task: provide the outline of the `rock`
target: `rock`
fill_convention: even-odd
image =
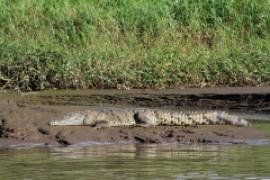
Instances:
[[[156,143],[160,143],[161,142],[157,139],[149,138],[148,137],[134,136],[134,138],[136,141],[137,142],[141,144],[147,143],[150,144],[148,143],[152,144]]]
[[[197,141],[197,143],[207,144],[211,143],[215,143],[217,142],[209,139],[203,138],[199,138]]]
[[[59,144],[66,146],[71,145],[71,143],[66,140],[65,136],[63,136],[61,132],[58,132],[55,136],[56,139]]]
[[[40,127],[42,128],[38,128],[38,132],[42,134],[43,135],[49,135],[50,134],[48,130],[44,128]]]
[[[185,129],[181,131],[185,132],[183,133],[190,134],[194,134],[194,132],[190,130]]]
[[[168,138],[172,138],[174,135],[174,131],[173,130],[169,130],[165,132],[165,136],[164,137]]]
[[[138,136],[134,136],[134,138],[137,142],[141,143],[145,143],[145,138],[140,137]]]
[[[4,138],[13,137],[14,129],[12,129],[8,127],[1,125],[0,126],[0,138]]]
[[[213,131],[212,133],[218,136],[228,136],[228,135],[221,132]]]

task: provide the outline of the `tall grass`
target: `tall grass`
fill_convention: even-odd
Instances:
[[[40,90],[50,88],[114,88],[119,86],[134,88],[172,88],[183,87],[269,85],[270,79],[270,1],[265,0],[144,0],[28,0],[0,0],[0,88],[27,90]]]

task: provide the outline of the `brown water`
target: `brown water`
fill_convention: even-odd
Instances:
[[[65,148],[53,147],[49,149],[24,149],[2,150],[0,153],[0,179],[96,179],[270,179],[270,145],[253,146],[249,145],[241,146],[192,146],[174,145],[170,145],[94,145],[85,147],[81,146],[76,146]]]

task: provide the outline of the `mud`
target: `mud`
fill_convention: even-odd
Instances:
[[[151,107],[190,108],[198,107],[199,108],[209,108],[214,109],[218,108],[235,110],[254,110],[269,113],[270,111],[270,88],[264,87],[257,88],[255,87],[236,88],[223,88],[187,89],[177,90],[173,89],[169,90],[131,90],[127,91],[121,90],[81,90],[47,91],[39,93],[34,92],[22,94],[23,96],[19,97],[15,97],[17,100],[26,103],[52,105],[74,105],[95,106],[107,104],[120,105],[129,105],[134,106]]]
[[[192,105],[194,107],[199,107],[198,103],[204,104],[207,107],[218,108],[212,104],[229,108],[238,107],[250,108],[251,110],[268,112],[270,103],[268,90],[264,92],[250,92],[236,93],[234,97],[229,92],[215,93],[219,98],[210,93],[192,95],[166,92],[160,94],[144,92],[136,93],[127,92],[122,94],[114,92],[110,95],[105,93],[83,93],[75,94],[69,93],[49,95],[39,94],[25,94],[22,96],[16,96],[2,97],[0,101],[0,145],[3,146],[26,143],[39,143],[45,145],[61,145],[66,146],[83,142],[118,143],[170,143],[195,144],[246,143],[251,140],[270,140],[270,133],[260,131],[251,127],[238,127],[217,125],[184,127],[180,126],[163,126],[146,128],[140,127],[125,127],[103,128],[97,129],[85,126],[50,127],[48,124],[49,121],[63,118],[66,113],[78,111],[89,108],[86,106],[77,106],[76,102],[85,105],[102,105],[106,104],[123,105],[127,106],[132,105],[168,107],[168,104],[173,107],[178,108],[179,102]],[[207,96],[208,100],[211,94],[211,98],[210,104],[199,99],[192,101],[191,97],[199,96],[203,98]],[[181,97],[185,99],[181,102]],[[222,101],[220,95],[224,98]],[[146,96],[151,98],[147,100]],[[52,103],[53,101],[59,103]],[[101,100],[101,103],[97,99]]]

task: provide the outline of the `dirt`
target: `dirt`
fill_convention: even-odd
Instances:
[[[266,139],[270,140],[270,133],[260,131],[251,127],[237,127],[220,125],[183,127],[181,126],[163,126],[146,128],[140,127],[125,127],[103,128],[97,129],[85,126],[64,126],[52,127],[48,125],[49,121],[62,118],[66,113],[78,111],[87,108],[87,106],[57,105],[38,103],[32,103],[29,99],[34,98],[28,95],[23,98],[2,98],[0,101],[0,145],[3,146],[27,143],[40,143],[46,146],[49,145],[61,145],[66,146],[83,142],[88,142],[92,141],[97,142],[123,143],[121,142],[134,143],[171,143],[194,144],[212,144],[229,143],[233,144],[238,143],[245,143],[249,140],[257,140]],[[262,98],[261,100],[264,104],[259,104],[260,108],[267,110],[269,101]],[[265,92],[260,94],[267,98],[270,94]],[[242,96],[253,97],[248,93],[244,95],[239,94],[238,97]],[[70,95],[64,94],[66,95],[56,97],[64,97],[75,98]],[[51,97],[47,96],[47,100],[52,99]],[[237,101],[231,98],[231,101],[235,102]],[[244,101],[238,101],[239,105]],[[147,93],[143,96],[150,96]],[[82,93],[79,97],[83,97]],[[88,93],[87,97],[91,97]],[[92,102],[88,98],[88,102]],[[112,105],[115,101],[111,101]],[[215,103],[219,102],[217,99]]]
[[[58,90],[38,92],[23,93],[22,95],[13,95],[13,99],[16,98],[16,100],[24,103],[38,105],[36,104],[51,105],[62,105],[101,106],[110,104],[124,106],[156,107],[175,108],[196,108],[219,109],[226,109],[234,111],[244,110],[245,111],[256,111],[269,114],[270,112],[270,87],[235,87],[233,88],[204,88],[200,89],[196,88],[186,89],[152,90],[127,90],[129,91],[121,90]],[[1,97],[5,99],[5,96]]]

